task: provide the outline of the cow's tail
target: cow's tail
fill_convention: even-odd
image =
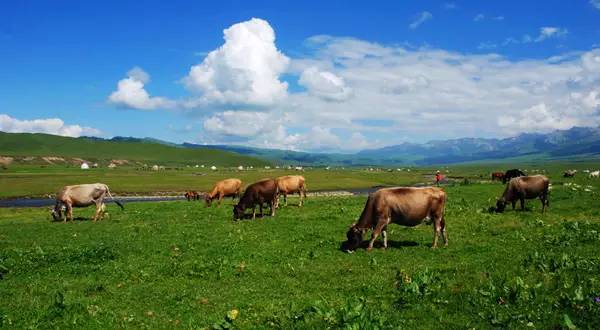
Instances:
[[[109,190],[108,186],[106,186],[108,196],[112,199],[111,200],[115,202],[121,209],[122,210],[124,210],[124,207],[122,203],[114,198],[111,194]]]

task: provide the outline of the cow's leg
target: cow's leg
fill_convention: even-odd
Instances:
[[[288,207],[286,206],[288,206],[287,201],[287,193],[285,193],[283,194],[284,198],[284,206]]]
[[[447,247],[448,245],[448,236],[445,224],[445,220],[444,216],[442,216],[441,221],[442,237],[444,241],[444,247]]]
[[[96,202],[96,210],[95,214],[93,218],[93,222],[96,222],[98,218],[100,215],[101,211],[101,207],[102,203],[97,201]]]
[[[275,216],[275,199],[272,199],[269,204],[270,204],[270,216],[273,217]]]
[[[300,207],[303,206],[303,198],[302,189],[301,189],[298,191],[299,195],[299,200],[300,198],[299,205]]]
[[[387,241],[387,227],[388,226],[384,227],[382,231],[383,247],[385,249],[387,249],[388,246]]]
[[[255,220],[256,214],[256,205],[253,206],[252,220]]]
[[[520,202],[521,210],[524,211],[525,209],[525,200],[524,198],[520,198]]]
[[[261,218],[264,217],[263,208],[263,202],[261,201],[259,205],[260,214]]]
[[[431,214],[431,216],[434,220],[434,235],[433,239],[432,248],[437,248],[437,244],[439,236],[440,237],[442,237],[445,243],[445,247],[447,244],[447,237],[444,231],[445,231],[445,222],[443,216],[443,214],[439,214],[433,213],[435,214]]]
[[[374,243],[377,238],[382,231],[387,225],[388,223],[388,219],[386,218],[380,218],[377,224],[373,230],[372,233],[371,239],[368,246],[367,251],[371,251],[373,248]]]
[[[67,220],[67,216],[70,220],[71,221],[73,221],[73,208],[71,204],[72,203],[67,203],[66,206],[67,207],[65,221],[64,219],[65,224]]]
[[[516,200],[511,202],[512,206],[512,209],[515,210],[516,202]]]

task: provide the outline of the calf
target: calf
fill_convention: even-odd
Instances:
[[[504,211],[507,203],[511,203],[514,211],[517,200],[520,201],[521,209],[524,211],[525,199],[529,199],[540,198],[542,205],[542,213],[544,213],[547,206],[549,206],[548,194],[549,188],[549,180],[546,176],[540,175],[535,175],[533,176],[525,176],[514,178],[508,183],[502,196],[497,201],[496,212],[500,213]]]
[[[272,179],[267,179],[254,183],[247,187],[243,195],[240,199],[237,205],[234,206],[233,213],[234,220],[243,219],[246,208],[252,208],[253,212],[252,215],[252,219],[255,219],[256,215],[256,205],[258,205],[260,210],[260,215],[263,216],[263,203],[268,203],[270,207],[270,215],[275,217],[275,206],[278,195],[278,189],[276,180]]]
[[[289,176],[283,176],[276,179],[278,187],[279,193],[283,195],[284,201],[284,205],[287,206],[287,194],[298,193],[300,198],[299,206],[303,206],[303,202],[306,197],[306,191],[305,180],[303,176],[297,175],[293,175]],[[279,203],[279,198],[275,206],[278,207]]]
[[[589,173],[589,178],[599,178],[600,176],[600,171],[598,170],[594,171]]]
[[[73,214],[72,211],[73,207],[86,207],[92,205],[96,205],[96,212],[92,221],[96,222],[98,218],[102,218],[105,212],[105,207],[103,201],[107,194],[123,211],[124,208],[122,204],[113,198],[106,184],[98,183],[93,184],[86,184],[66,186],[58,193],[55,206],[51,213],[56,222],[62,218],[65,223],[68,217],[72,222],[73,218]],[[64,206],[66,213],[63,218],[62,211]]]
[[[372,235],[368,245],[367,251],[371,250],[377,237],[382,234],[384,248],[387,248],[387,225],[391,223],[412,227],[422,223],[426,219],[433,220],[434,232],[432,248],[436,248],[439,235],[444,241],[444,246],[448,245],[448,239],[444,216],[446,194],[441,188],[431,187],[422,188],[402,187],[395,188],[384,188],[370,194],[358,222],[352,225],[346,234],[347,240],[344,244],[344,250],[352,252],[362,243],[362,236],[368,229],[372,229]]]
[[[219,207],[224,197],[232,197],[233,200],[241,194],[242,181],[234,178],[230,178],[218,182],[213,186],[212,190],[205,194],[205,198],[206,206],[210,207],[213,200],[218,198]]]

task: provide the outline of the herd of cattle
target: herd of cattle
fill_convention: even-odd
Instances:
[[[369,230],[373,231],[366,250],[371,250],[376,239],[381,235],[383,247],[387,248],[387,225],[393,223],[405,226],[415,226],[424,222],[432,222],[434,231],[432,247],[437,247],[438,237],[442,238],[445,247],[449,243],[444,215],[447,196],[443,188],[433,187],[396,187],[394,188],[383,188],[369,194],[363,210],[357,222],[351,225],[346,234],[347,238],[343,248],[347,253],[356,250],[363,242],[362,235]],[[297,193],[300,197],[299,206],[302,206],[306,195],[306,186],[304,176],[291,175],[270,179],[265,179],[251,184],[242,192],[242,181],[234,178],[217,182],[211,190],[203,195],[207,207],[211,206],[213,200],[218,200],[219,206],[225,197],[239,198],[238,202],[233,209],[233,220],[247,218],[246,210],[252,209],[251,218],[255,219],[257,205],[261,216],[263,216],[263,207],[268,204],[271,217],[275,215],[275,211],[279,206],[279,196],[283,196],[285,205],[287,206],[287,195]],[[497,200],[496,207],[489,210],[502,213],[510,202],[514,210],[518,200],[522,210],[525,206],[525,200],[539,198],[542,204],[542,214],[549,205],[548,195],[550,183],[545,175],[528,175],[517,169],[513,169],[504,173],[500,172],[492,172],[492,180],[500,180],[507,184],[503,193]],[[108,185],[100,183],[66,186],[58,193],[55,205],[51,212],[55,221],[73,219],[72,208],[96,205],[96,211],[93,219],[94,223],[105,215],[104,197],[108,196],[123,209],[123,205],[111,196]],[[187,191],[185,197],[189,200],[200,200],[201,196],[197,191]],[[598,177],[598,171],[589,173],[591,177]]]

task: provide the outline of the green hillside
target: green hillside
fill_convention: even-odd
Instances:
[[[0,156],[57,157],[81,158],[91,161],[99,161],[117,159],[147,163],[158,163],[162,165],[168,165],[201,164],[221,166],[236,166],[240,165],[249,166],[261,166],[269,163],[256,158],[220,150],[194,149],[171,146],[147,141],[134,142],[122,141],[113,141],[85,138],[72,138],[46,134],[12,133],[0,132]]]

